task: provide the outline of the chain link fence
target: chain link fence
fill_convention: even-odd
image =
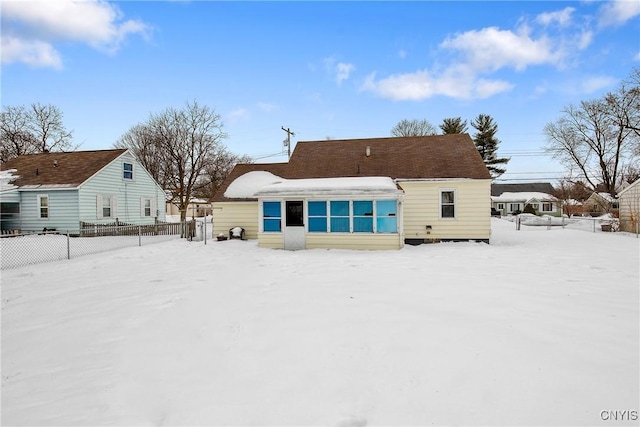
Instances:
[[[126,247],[148,245],[182,237],[192,238],[191,225],[184,223],[168,224],[161,231],[153,227],[137,226],[101,227],[94,233],[84,233],[82,237],[56,232],[4,235],[0,239],[0,269],[4,270],[28,265],[67,259],[113,250]]]

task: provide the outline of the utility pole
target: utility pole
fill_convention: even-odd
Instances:
[[[285,129],[282,125],[281,129],[287,133],[287,138],[283,141],[285,146],[287,147],[288,159],[290,159],[291,153],[291,148],[290,138],[291,136],[295,136],[295,133],[289,130],[291,129],[287,128]]]

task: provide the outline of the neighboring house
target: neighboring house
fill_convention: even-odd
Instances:
[[[620,230],[635,233],[640,233],[639,221],[640,217],[640,178],[618,193],[619,214],[620,226]]]
[[[552,185],[548,183],[524,183],[522,184],[492,184],[491,189],[491,199],[492,207],[497,210],[503,215],[523,212],[527,205],[531,205],[538,215],[562,216],[562,205],[561,201],[552,195],[554,189]]]
[[[15,170],[12,174],[17,177],[11,183],[11,187],[2,193],[0,208],[2,215],[2,230],[19,230],[23,232],[37,232],[45,229],[75,233],[79,232],[81,222],[100,224],[121,223],[141,225],[165,220],[165,193],[145,169],[127,149],[114,149],[108,150],[34,154],[20,156],[0,165],[2,171]]]
[[[228,234],[230,229],[237,226],[244,228],[246,238],[258,239],[258,246],[289,249],[321,248],[397,249],[405,245],[441,241],[471,240],[489,242],[491,230],[490,197],[491,177],[469,134],[412,137],[311,141],[298,142],[288,163],[256,164],[237,164],[213,199],[214,234]]]
[[[618,207],[618,200],[609,193],[605,192],[593,192],[589,198],[583,203],[583,212],[585,215],[596,216],[600,216],[609,213],[617,213]]]
[[[208,200],[202,199],[193,198],[187,206],[186,213],[186,218],[201,217],[211,215],[212,209],[212,205]],[[173,216],[180,216],[180,210],[178,206],[168,200],[166,203],[166,214]]]

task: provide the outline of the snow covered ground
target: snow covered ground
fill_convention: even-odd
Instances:
[[[445,243],[378,252],[333,250],[288,251],[259,249],[254,241],[194,242],[179,240],[2,271],[2,425],[328,425],[333,426],[418,425],[638,425],[639,387],[639,268],[640,240],[630,234],[593,232],[559,227],[523,227],[519,231],[506,219],[493,219],[492,243]]]

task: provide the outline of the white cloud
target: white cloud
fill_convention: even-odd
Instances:
[[[605,2],[604,4],[600,9],[599,24],[601,27],[621,25],[634,18],[640,15],[640,2],[637,0],[616,0]]]
[[[640,51],[635,55],[634,60],[639,61],[640,61]]]
[[[38,46],[40,52],[50,52],[49,56],[60,57],[54,47],[55,43],[62,40],[84,43],[94,48],[115,54],[126,37],[132,34],[140,34],[146,37],[151,29],[144,23],[137,20],[123,20],[123,14],[116,6],[103,0],[85,1],[56,0],[54,1],[10,1],[2,3],[2,27],[3,49],[5,37],[13,39],[13,45]],[[3,54],[3,62],[14,61],[26,62],[20,58],[26,55],[11,55],[7,57]],[[37,63],[42,66],[53,66],[45,59]]]
[[[342,63],[342,62],[337,64],[335,69],[336,73],[336,80],[337,84],[341,84],[342,82],[343,81],[348,79],[351,73],[355,68],[356,67],[352,64],[348,63]]]
[[[375,74],[371,74],[366,78],[365,83],[361,86],[361,90],[371,91],[384,98],[400,101],[409,100],[418,101],[438,96],[445,96],[458,99],[484,99],[499,93],[511,90],[514,85],[504,81],[479,78],[473,73],[466,72],[463,67],[454,67],[438,75],[428,70],[422,70],[412,73],[397,74],[376,81]]]
[[[247,119],[249,116],[249,112],[247,109],[243,108],[238,108],[234,110],[227,114],[226,119],[229,123],[235,123],[241,120]]]
[[[517,33],[507,30],[501,30],[495,27],[489,27],[478,31],[474,30],[459,34],[452,38],[447,38],[439,47],[454,50],[461,52],[467,63],[475,69],[481,71],[494,71],[504,67],[512,67],[519,71],[524,70],[527,66],[545,64],[557,64],[561,62],[562,54],[558,51],[554,51],[554,46],[550,39],[545,36],[535,39],[530,37],[528,29],[524,25]]]
[[[257,105],[259,109],[266,112],[270,112],[275,110],[278,108],[277,105],[263,102],[258,102]]]
[[[355,66],[353,64],[342,62],[337,62],[336,57],[328,57],[323,59],[323,61],[326,71],[334,77],[337,84],[339,85],[345,80],[349,79],[351,73],[355,70]]]
[[[539,14],[536,18],[535,21],[543,26],[547,26],[556,23],[560,26],[564,27],[571,23],[572,15],[575,9],[571,7],[567,7],[562,10],[553,12],[547,12]]]
[[[1,57],[2,63],[9,63],[20,62],[35,67],[49,67],[57,69],[62,69],[62,61],[58,52],[49,44],[38,41],[26,41],[10,36],[3,36],[0,41]]]
[[[578,90],[582,93],[588,94],[593,93],[614,85],[617,83],[617,80],[613,78],[605,76],[591,76],[593,77],[588,77],[581,81]]]

